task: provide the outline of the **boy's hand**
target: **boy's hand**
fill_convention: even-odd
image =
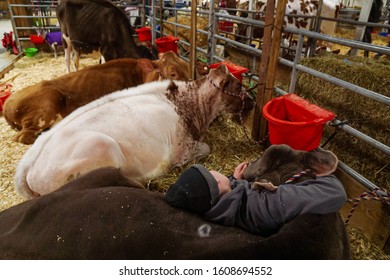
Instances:
[[[237,179],[243,179],[243,173],[245,169],[248,165],[248,162],[244,162],[240,163],[235,169],[234,172],[233,177]]]

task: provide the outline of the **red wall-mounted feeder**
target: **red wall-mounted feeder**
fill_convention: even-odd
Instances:
[[[30,35],[30,41],[35,44],[43,44],[45,41],[43,37],[38,35]]]
[[[158,50],[159,53],[163,53],[165,52],[172,51],[176,53],[178,52],[178,47],[176,42],[180,39],[173,36],[167,36],[165,37],[159,38],[155,40]]]
[[[295,149],[309,151],[319,147],[325,123],[334,119],[335,118],[335,114],[309,102],[302,98],[292,93],[279,97],[275,98],[266,103],[263,108],[263,116],[268,121],[269,139],[271,144],[286,144]]]
[[[246,73],[248,70],[248,69],[238,65],[231,63],[233,62],[226,61],[222,61],[224,62],[220,62],[213,64],[209,65],[210,68],[216,68],[222,64],[226,66],[231,74],[233,75],[242,82],[242,74]]]
[[[144,42],[151,41],[152,39],[151,28],[149,27],[143,27],[135,30],[138,36],[140,42]]]

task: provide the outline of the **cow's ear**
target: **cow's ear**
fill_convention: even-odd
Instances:
[[[138,59],[137,62],[141,70],[142,77],[143,81],[143,83],[145,83],[158,80],[159,74],[159,72],[158,65],[154,62],[148,59]]]
[[[153,71],[157,69],[158,67],[158,65],[154,62],[148,59],[138,59],[137,62],[143,72],[148,73]]]
[[[216,68],[223,72],[227,74],[229,74],[230,73],[227,67],[225,66],[227,65],[222,64]]]
[[[330,151],[326,151],[321,149],[317,149],[307,153],[306,158],[308,164],[311,169],[315,172],[317,176],[325,176],[330,174],[334,172],[337,168],[338,163],[338,159],[336,155]]]

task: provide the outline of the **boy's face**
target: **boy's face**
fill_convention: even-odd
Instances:
[[[212,170],[210,172],[213,177],[214,177],[218,184],[219,191],[219,195],[221,196],[231,191],[230,182],[228,178],[224,175],[216,171]]]

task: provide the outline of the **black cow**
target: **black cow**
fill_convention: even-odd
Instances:
[[[73,55],[73,59],[76,70],[79,68],[79,53],[90,53],[95,50],[99,50],[105,61],[121,58],[140,58],[157,59],[157,55],[154,50],[150,51],[146,46],[137,46],[133,37],[134,33],[129,20],[123,11],[108,0],[62,0],[57,9],[57,16],[60,23],[65,53],[65,59],[68,72],[70,72],[70,56]]]
[[[325,215],[305,214],[284,225],[279,232],[269,237],[256,236],[240,229],[211,223],[194,214],[173,208],[164,201],[162,195],[143,189],[136,181],[130,181],[121,175],[118,169],[109,167],[95,170],[77,178],[58,190],[46,195],[25,202],[0,212],[0,259],[350,259],[349,241],[343,222],[337,213]]]

